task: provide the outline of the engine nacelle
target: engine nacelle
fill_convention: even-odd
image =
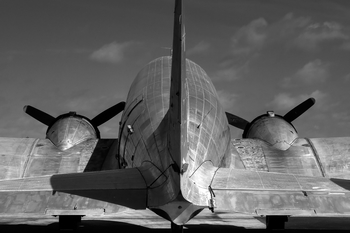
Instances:
[[[276,115],[272,112],[267,112],[267,114],[262,115],[254,119],[245,129],[243,134],[243,138],[255,138],[260,139],[271,144],[274,148],[282,150],[287,150],[298,136],[297,132],[293,125],[285,120],[282,116]]]
[[[74,112],[70,112],[70,113],[62,115],[56,118],[54,122],[50,125],[46,133],[46,137],[56,146],[61,150],[66,150],[86,140],[91,139],[96,139],[100,137],[100,134],[98,129],[92,125],[89,119],[85,117],[78,115]]]

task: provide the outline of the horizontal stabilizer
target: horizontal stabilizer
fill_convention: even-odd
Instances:
[[[214,198],[215,207],[219,210],[226,210],[259,215],[300,215],[307,216],[311,215],[334,216],[345,215],[350,214],[350,180],[340,179],[334,179],[323,177],[301,176],[290,174],[267,172],[257,172],[238,169],[220,168],[216,173],[211,185]]]
[[[350,188],[350,180],[341,180],[343,181],[341,186],[336,183],[339,179],[336,180],[324,177],[302,176],[284,173],[264,172],[251,171],[238,169],[220,168],[216,173],[211,186],[214,189],[237,190],[270,190],[287,191],[291,190],[304,191],[326,191],[330,192],[334,191],[349,192]]]
[[[135,209],[145,209],[147,204],[147,188],[141,170],[143,168],[132,168],[130,169],[125,169],[104,171],[66,174],[60,174],[49,176],[44,176],[28,178],[16,179],[0,181],[0,197],[4,193],[13,192],[27,194],[34,192],[50,192],[52,197],[57,192],[59,192],[81,196],[115,204]],[[147,172],[146,168],[144,171]]]

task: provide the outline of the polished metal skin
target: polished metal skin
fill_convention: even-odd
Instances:
[[[80,143],[89,139],[95,139],[99,138],[99,131],[90,123],[88,119],[78,115],[77,116],[75,112],[71,112],[60,117],[54,122],[52,126],[49,127],[46,133],[47,138],[60,150],[66,150]]]
[[[146,163],[150,163],[162,172],[164,176],[168,176],[168,172],[173,171],[172,163],[179,167],[183,174],[193,174],[199,167],[203,165],[203,161],[207,161],[216,166],[222,163],[224,156],[228,155],[229,151],[230,134],[225,113],[219,103],[216,91],[211,81],[202,68],[193,62],[186,60],[186,75],[182,101],[187,103],[188,108],[184,120],[187,132],[185,146],[187,154],[182,154],[180,166],[175,163],[177,154],[172,154],[168,147],[169,135],[167,120],[169,116],[169,104],[171,57],[161,57],[148,64],[137,76],[130,89],[125,110],[121,122],[119,158],[123,167],[139,167]],[[161,206],[173,200],[178,195],[179,187],[168,186],[165,195],[153,197],[149,195],[149,206]],[[186,185],[186,178],[182,178],[182,185]],[[172,182],[169,178],[163,182]],[[173,175],[179,176],[178,172]]]
[[[299,138],[291,122],[313,104],[315,100],[309,99],[282,117],[270,112],[257,118],[250,123],[224,111],[219,102],[217,93],[209,77],[199,65],[185,58],[185,37],[183,28],[182,1],[177,0],[175,5],[173,51],[172,56],[161,57],[152,61],[139,72],[130,88],[125,106],[121,103],[90,121],[73,113],[63,115],[56,119],[32,107],[26,107],[26,112],[50,127],[47,133],[47,139],[16,138],[0,138],[0,214],[42,214],[66,216],[101,215],[122,211],[126,208],[141,209],[148,208],[171,222],[173,232],[181,232],[184,224],[205,208],[215,211],[233,211],[259,216],[267,216],[270,227],[284,225],[275,221],[285,221],[286,216],[348,216],[350,212],[350,138],[331,138],[319,139]],[[119,140],[101,140],[95,128],[117,113],[124,109],[120,124]],[[242,139],[230,139],[230,126],[235,120],[245,132]]]
[[[283,150],[287,150],[293,143],[298,137],[297,132],[293,125],[285,120],[280,116],[276,115],[272,112],[268,112],[266,115],[262,115],[251,122],[247,127],[243,134],[243,138],[247,138],[258,139],[262,140],[268,143],[273,147],[277,149]]]

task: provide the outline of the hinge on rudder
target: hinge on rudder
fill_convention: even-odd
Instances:
[[[212,186],[208,186],[208,189],[210,194],[210,198],[208,200],[208,205],[209,211],[210,209],[213,214],[214,212],[214,208],[216,207],[215,198],[214,200],[215,195],[211,187]]]

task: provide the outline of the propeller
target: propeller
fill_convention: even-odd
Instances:
[[[291,123],[293,121],[305,112],[315,104],[315,99],[313,98],[309,98],[297,106],[295,107],[286,114],[285,113],[284,118],[287,122]]]
[[[245,128],[249,123],[248,121],[244,119],[230,113],[226,112],[226,114],[229,124],[238,128],[244,130]]]
[[[36,108],[29,105],[25,105],[23,109],[25,113],[26,113],[42,123],[48,126],[50,126],[55,119],[55,118],[48,114]]]
[[[125,102],[121,102],[113,106],[102,112],[96,116],[91,120],[93,125],[94,125],[97,127],[101,125],[109,120],[124,110],[125,106]]]
[[[102,112],[92,119],[91,122],[96,128],[109,120],[124,110],[125,104],[123,101],[113,106]],[[56,118],[36,108],[29,105],[25,105],[23,109],[25,113],[26,113],[42,123],[48,126],[49,126],[54,122]]]
[[[314,98],[310,98],[295,107],[283,116],[283,117],[286,121],[290,123],[293,121],[305,112],[315,104],[315,100]],[[238,128],[244,130],[249,123],[248,121],[230,113],[226,112],[227,119],[229,124]]]

